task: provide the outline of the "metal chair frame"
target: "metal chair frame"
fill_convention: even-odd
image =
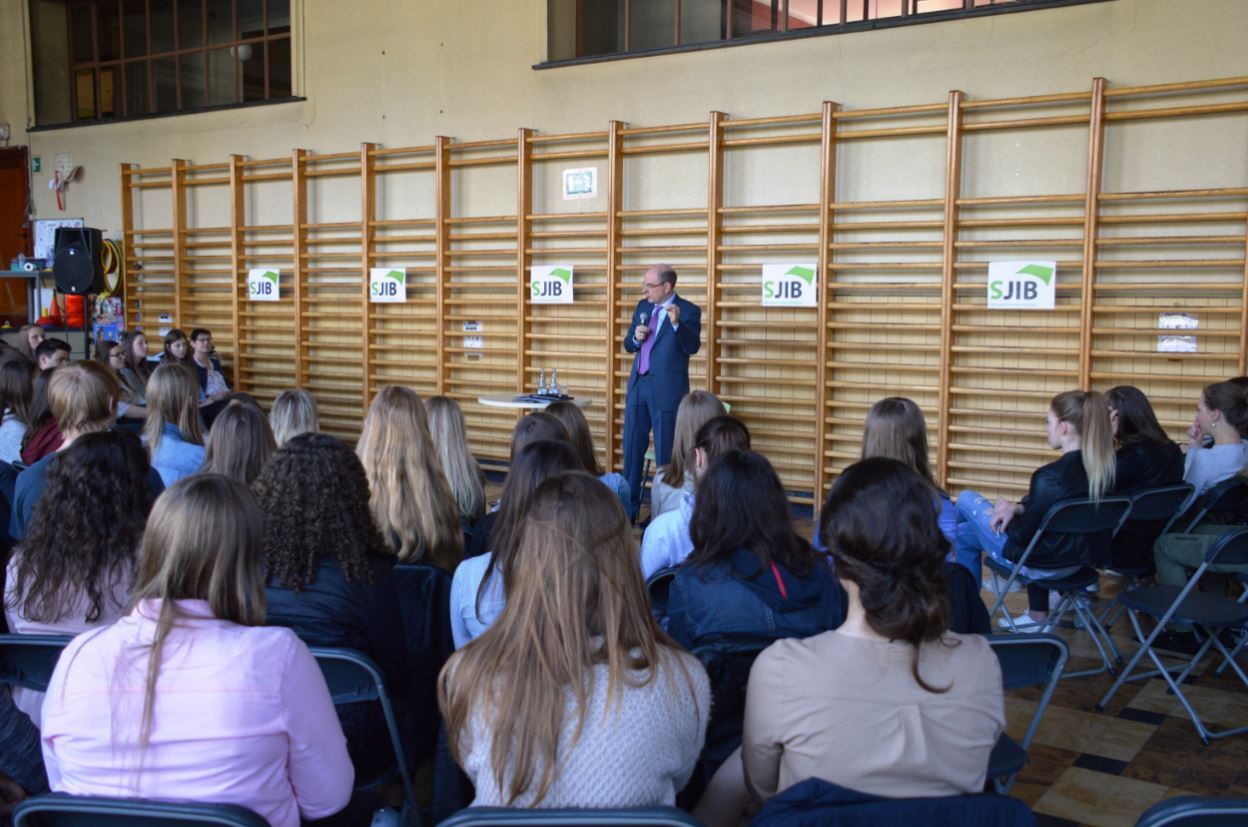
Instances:
[[[1051,634],[1016,634],[996,634],[988,636],[989,643],[1001,660],[1003,688],[1007,690],[1029,686],[1042,685],[1044,689],[1022,741],[1017,746],[1026,754],[1063,673],[1069,656],[1069,646],[1062,638]],[[1046,678],[1036,682],[1036,674],[1016,674],[1007,671],[1008,649],[1021,648],[1036,650],[1055,649],[1054,660]],[[989,776],[997,792],[1003,795],[1007,794],[1018,771],[1005,774],[994,773],[990,761]],[[1012,740],[1002,732],[1001,738]],[[1003,650],[1006,650],[1006,658],[1002,658]]]

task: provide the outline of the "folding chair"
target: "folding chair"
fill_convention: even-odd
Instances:
[[[1122,593],[1139,587],[1143,578],[1151,577],[1155,572],[1152,555],[1152,546],[1156,539],[1167,532],[1182,515],[1184,506],[1189,500],[1194,490],[1189,483],[1143,490],[1131,496],[1131,508],[1128,518],[1115,538],[1111,554],[1110,569],[1124,578]],[[1115,560],[1113,553],[1121,550],[1124,542],[1144,551],[1144,560],[1137,565],[1131,565],[1121,560]],[[1124,611],[1116,597],[1099,617],[1102,626],[1109,631]]]
[[[1243,506],[1248,499],[1248,479],[1241,475],[1235,475],[1209,489],[1199,497],[1197,502],[1191,505],[1183,516],[1176,521],[1173,530],[1183,533],[1190,533],[1209,516],[1227,513],[1241,513]]]
[[[30,799],[19,804],[13,814],[13,827],[151,827],[183,827],[187,825],[215,825],[219,827],[267,827],[267,821],[253,811],[239,805],[178,802],[162,802],[138,799],[51,794]]]
[[[1207,551],[1203,562],[1184,587],[1160,586],[1132,591],[1121,598],[1138,639],[1144,642],[1097,706],[1098,711],[1103,709],[1122,684],[1128,680],[1138,680],[1159,675],[1164,678],[1191,718],[1203,743],[1208,745],[1210,740],[1248,731],[1247,725],[1215,733],[1207,728],[1182,691],[1181,685],[1211,647],[1216,648],[1247,687],[1248,678],[1218,637],[1219,630],[1248,622],[1248,606],[1225,597],[1198,592],[1195,586],[1213,564],[1248,564],[1248,527],[1240,527],[1222,534]],[[1151,646],[1173,618],[1194,624],[1206,639],[1201,647],[1176,677],[1172,673],[1178,666],[1167,668]],[[1133,670],[1146,653],[1154,663],[1157,670],[1133,675]],[[1154,629],[1146,636],[1138,620],[1141,613],[1157,619]]]
[[[396,771],[401,778],[405,799],[401,815],[403,824],[421,825],[421,819],[415,797],[412,779],[393,707],[380,670],[373,661],[358,651],[344,648],[309,647],[321,669],[335,705],[376,700],[382,708],[397,766],[387,769],[380,777],[369,779],[356,779],[356,789],[372,787],[387,780]]]
[[[1035,585],[1061,596],[1058,605],[1049,615],[1040,632],[1048,632],[1056,627],[1066,612],[1073,611],[1089,633],[1102,658],[1102,668],[1064,674],[1064,677],[1080,677],[1115,671],[1109,655],[1119,659],[1116,647],[1090,607],[1087,587],[1098,582],[1099,574],[1091,565],[1102,563],[1100,559],[1085,560],[1082,556],[1071,554],[1058,561],[1046,561],[1047,567],[1055,568],[1076,565],[1083,566],[1080,570],[1063,578],[1031,579],[1021,572],[1042,538],[1059,535],[1071,540],[1082,538],[1086,543],[1103,540],[1104,548],[1099,550],[1103,556],[1108,557],[1109,544],[1127,518],[1132,502],[1126,497],[1107,497],[1096,501],[1089,499],[1067,500],[1054,504],[1045,515],[1039,527],[1017,561],[1012,564],[987,556],[986,562],[992,574],[992,589],[996,597],[990,616],[1002,609],[1011,584]],[[1003,611],[1011,630],[1018,631],[1008,611]]]
[[[1136,827],[1240,827],[1248,822],[1248,799],[1231,799],[1190,796],[1182,796],[1161,801],[1145,811],[1136,823]]]
[[[990,756],[988,775],[998,793],[1007,794],[1016,775],[1028,762],[1028,749],[1064,670],[1069,654],[1069,648],[1064,640],[1052,634],[998,634],[987,637],[1000,662],[1003,680],[1003,687],[1006,691],[1031,686],[1044,686],[1043,692],[1020,745],[1003,732]]]
[[[557,809],[514,809],[490,807],[476,807],[463,810],[441,823],[438,827],[509,827],[513,825],[559,825],[563,827],[594,827],[614,825],[646,825],[650,827],[703,827],[700,822],[681,810],[671,807],[604,809],[561,808]]]
[[[652,614],[660,624],[665,626],[665,622],[669,603],[669,596],[670,588],[675,576],[676,567],[670,566],[661,569],[650,576],[646,583],[651,605]]]
[[[0,681],[29,689],[46,692],[54,669],[61,653],[73,637],[64,635],[5,634],[0,636]]]

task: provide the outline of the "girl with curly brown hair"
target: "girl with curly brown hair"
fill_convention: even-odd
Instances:
[[[362,465],[350,447],[328,434],[312,433],[297,436],[274,454],[253,486],[263,517],[263,552],[266,575],[267,624],[291,627],[308,645],[352,648],[365,654],[379,665],[391,696],[401,697],[407,692],[403,624],[393,570],[394,556],[387,548],[370,512],[368,483]],[[358,775],[371,775],[365,767],[368,757],[388,753],[385,725],[375,704],[354,704],[338,708]]]

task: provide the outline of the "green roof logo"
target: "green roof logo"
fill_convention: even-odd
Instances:
[[[1021,275],[1032,276],[1041,280],[1047,285],[1051,284],[1054,271],[1054,268],[1034,263],[1023,267],[1016,272],[1016,275]]]
[[[402,285],[405,281],[405,273],[401,270],[393,269],[386,276],[395,280]]]
[[[565,268],[559,267],[555,267],[550,272],[550,276],[558,278],[566,283],[570,283],[572,275],[571,271]]]
[[[808,285],[813,285],[813,281],[815,276],[815,269],[796,265],[788,270],[784,275],[787,276],[793,276],[802,279]]]
[[[261,274],[262,277],[270,281],[276,285],[279,277],[277,272],[269,270]]]

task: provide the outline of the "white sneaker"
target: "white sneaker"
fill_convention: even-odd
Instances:
[[[996,593],[993,587],[993,579],[991,575],[983,579],[981,583],[981,589]],[[1011,593],[1021,592],[1024,587],[1022,583],[1015,579],[1006,592]],[[998,584],[1004,585],[1006,578],[997,578]]]
[[[1021,614],[1013,616],[1014,625],[1013,628],[1020,632],[1035,632],[1041,629],[1043,624],[1032,619],[1028,611],[1024,610]],[[1005,616],[998,619],[998,626],[1007,630],[1013,629]]]

